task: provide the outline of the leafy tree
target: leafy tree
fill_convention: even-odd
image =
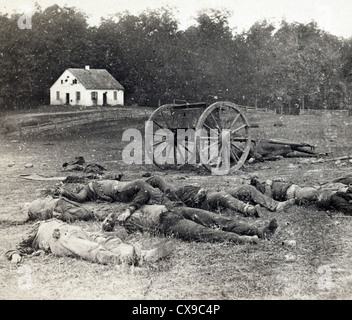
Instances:
[[[228,12],[220,10],[207,10],[199,13],[197,20],[197,25],[189,28],[182,34],[183,38],[181,47],[183,50],[181,51],[184,58],[184,69],[183,76],[185,85],[184,89],[185,93],[185,98],[195,100],[203,100],[208,101],[232,95],[232,85],[228,80],[233,73],[233,65],[232,61],[233,51],[233,38],[232,31],[228,24]]]
[[[54,5],[42,11],[39,6],[32,18],[32,29],[21,29],[16,25],[20,15],[13,15],[9,18],[3,15],[0,20],[1,26],[1,70],[6,70],[6,74],[1,79],[1,95],[5,106],[19,107],[30,104],[48,103],[49,94],[49,88],[64,70],[69,67],[81,67],[89,47],[89,40],[86,17],[83,13],[77,11],[73,8],[64,8]]]
[[[61,8],[57,5],[53,5],[43,11],[39,10],[33,15],[33,26],[30,40],[31,46],[31,51],[36,60],[35,71],[32,77],[35,80],[36,88],[35,100],[44,103],[48,103],[48,90],[64,70],[71,67],[81,67],[86,64],[87,54],[91,49],[91,45],[86,15],[73,8],[65,7]]]
[[[26,96],[30,97],[32,90],[35,85],[34,81],[31,76],[35,59],[30,49],[30,30],[26,29],[18,29],[17,22],[20,16],[21,15],[12,15],[11,17],[1,16],[0,21],[0,41],[1,45],[0,60],[1,80],[0,89],[0,97],[3,107],[6,108],[17,107]]]
[[[340,56],[337,39],[317,28],[315,21],[306,25],[297,23],[288,24],[287,22],[283,21],[280,28],[275,35],[275,55],[276,59],[275,70],[275,82],[272,86],[271,91],[274,95],[283,97],[283,99],[299,103],[301,108],[304,108],[306,103],[313,107],[319,101],[324,103],[328,102],[327,92],[332,89],[332,83],[337,81],[336,77],[337,73],[338,63]]]
[[[128,91],[130,101],[137,103],[157,106],[158,100],[167,90],[170,77],[173,75],[173,70],[175,66],[172,62],[172,53],[174,49],[174,42],[177,36],[177,22],[170,11],[164,8],[152,11],[148,10],[143,12],[138,16],[131,15],[128,12],[123,15],[119,15],[103,22],[98,30],[98,35],[104,34],[107,41],[105,44],[109,49],[110,55],[108,59],[110,65],[115,64],[116,68],[113,73],[119,74]],[[117,18],[117,22],[113,21]]]
[[[245,64],[241,66],[246,69],[242,73],[245,78],[244,81],[245,85],[243,94],[249,98],[254,102],[255,107],[258,107],[258,101],[262,100],[264,102],[270,91],[270,82],[272,77],[274,57],[273,46],[273,39],[272,35],[275,29],[273,25],[264,20],[256,23],[249,29],[249,31],[244,33],[245,41],[242,42],[246,47],[246,57],[242,57],[242,61]]]
[[[38,5],[32,19],[32,29],[20,29],[17,25],[19,15],[0,15],[0,109],[47,103],[49,99],[49,88],[64,70],[70,67],[82,67],[87,64],[94,68],[106,68],[125,88],[126,102],[152,106],[171,102],[175,99],[210,102],[228,99],[244,105],[263,107],[297,103],[302,108],[343,107],[351,103],[352,71],[352,42],[335,37],[319,29],[315,22],[306,24],[282,22],[278,29],[265,20],[256,22],[248,31],[236,35],[229,25],[230,11],[211,9],[199,12],[195,24],[181,31],[172,9],[166,8],[145,11],[138,15],[123,12],[102,21],[98,27],[89,27],[86,14],[74,8],[53,5],[43,10]]]

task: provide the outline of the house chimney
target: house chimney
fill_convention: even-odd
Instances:
[[[90,66],[88,65],[86,65],[85,68],[85,70],[90,70]]]

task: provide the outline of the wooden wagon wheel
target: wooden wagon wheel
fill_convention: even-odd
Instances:
[[[196,126],[198,150],[199,156],[204,167],[211,171],[220,168],[224,165],[224,158],[219,156],[224,151],[225,146],[222,142],[229,138],[230,142],[230,149],[226,151],[231,155],[227,159],[229,169],[228,173],[232,173],[242,167],[248,156],[251,145],[251,135],[249,123],[246,117],[234,103],[225,101],[214,103],[207,108],[200,117]]]
[[[180,140],[177,134],[179,128],[175,128],[173,118],[175,111],[175,105],[169,104],[161,106],[154,111],[149,118],[145,128],[146,130],[145,139],[147,147],[146,157],[148,157],[149,163],[153,162],[157,167],[164,170],[167,169],[178,169],[187,163],[195,163],[196,149],[195,137],[192,139],[186,139],[186,141]]]

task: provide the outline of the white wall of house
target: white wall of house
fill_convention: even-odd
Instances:
[[[72,73],[66,70],[59,78],[50,89],[50,105],[63,105],[67,104],[74,105],[82,105],[86,106],[103,105],[104,99],[104,93],[106,96],[106,104],[113,106],[116,105],[124,105],[124,90],[87,90],[79,81],[75,82],[76,78],[74,77]],[[93,95],[98,99],[92,100],[92,92],[96,92]]]

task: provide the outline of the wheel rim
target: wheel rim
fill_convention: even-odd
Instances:
[[[221,168],[230,173],[235,171],[242,167],[248,156],[251,145],[251,138],[250,127],[246,117],[234,103],[225,101],[223,102],[217,102],[209,106],[203,113],[199,119],[196,126],[198,155],[204,167],[213,172]],[[228,157],[219,157],[222,153],[225,154],[225,150]],[[230,148],[225,148],[228,144],[224,143],[228,139]]]
[[[168,169],[179,169],[186,164],[196,163],[196,151],[195,137],[190,139],[183,139],[183,137],[177,134],[181,131],[174,127],[174,124],[172,120],[175,110],[173,109],[174,105],[164,105],[156,109],[149,118],[146,124],[146,144],[150,145],[146,149],[146,156],[148,159],[149,163],[153,163],[159,168],[163,170]]]

